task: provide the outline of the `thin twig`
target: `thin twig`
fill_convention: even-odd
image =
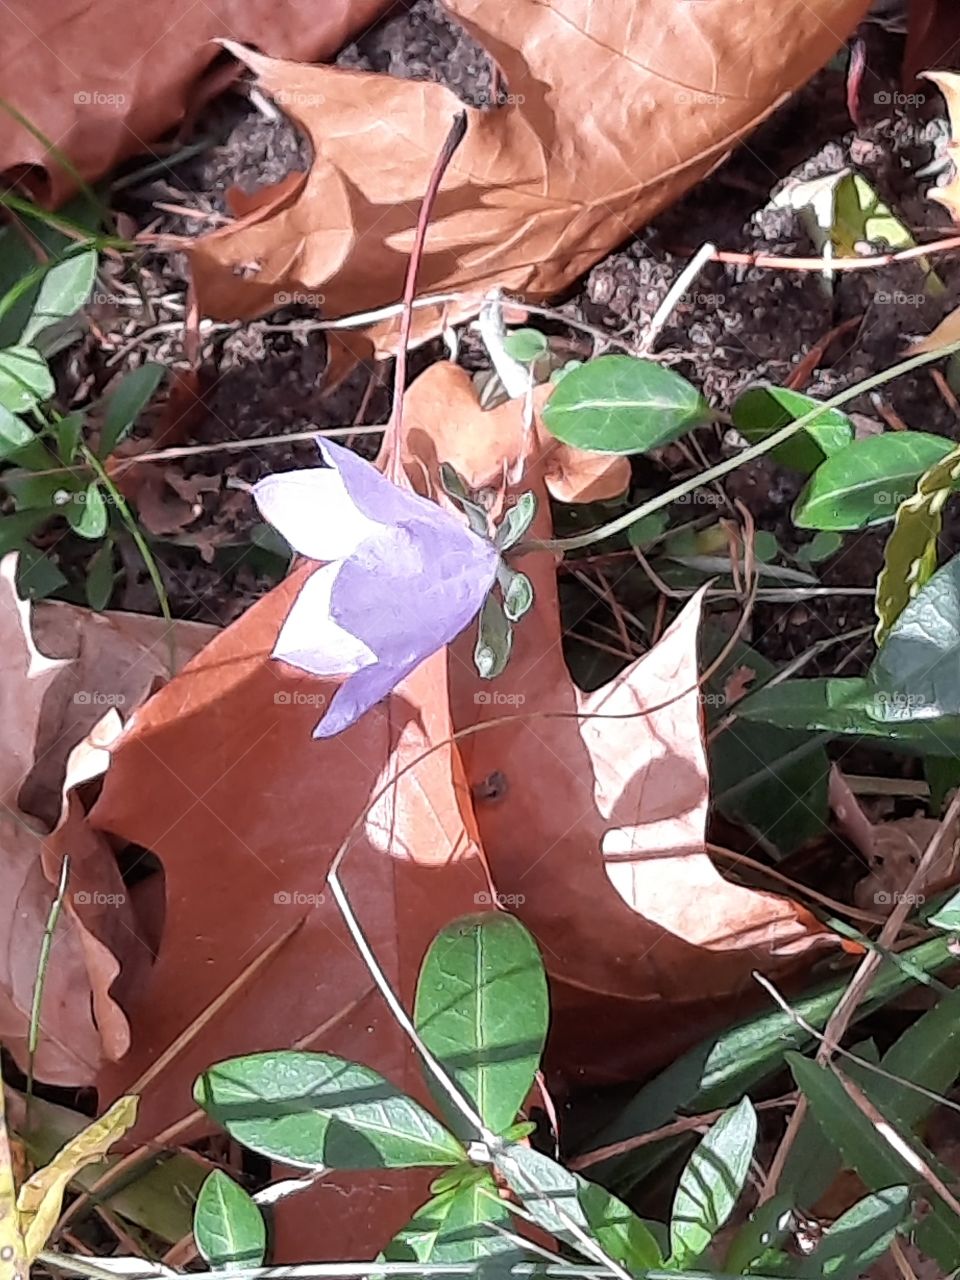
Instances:
[[[43,995],[54,933],[62,910],[70,869],[69,855],[64,855],[57,890],[49,912],[39,950],[28,1035],[28,1060],[26,1090],[26,1115],[28,1128],[33,1097],[35,1059],[39,1040],[40,1022]]]
[[[640,344],[641,353],[645,355],[652,349],[662,331],[686,290],[701,273],[708,262],[715,259],[716,246],[708,242],[702,245],[677,278],[653,316]]]

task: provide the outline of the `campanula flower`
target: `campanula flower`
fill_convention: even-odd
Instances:
[[[392,483],[372,465],[347,449],[324,440],[318,444],[325,466],[272,475],[254,485],[252,492],[262,515],[301,555],[324,562],[306,581],[280,631],[272,656],[317,676],[347,676],[315,730],[314,737],[330,737],[353,724],[423,661],[458,635],[479,612],[496,579],[501,560],[495,546],[438,505]]]

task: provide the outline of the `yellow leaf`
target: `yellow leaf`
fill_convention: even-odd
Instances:
[[[908,603],[922,588],[937,568],[937,540],[942,526],[942,511],[953,487],[960,477],[960,445],[920,476],[914,495],[901,502],[897,512],[893,531],[885,547],[884,566],[878,581],[876,600],[876,612],[879,619],[875,634],[878,645],[882,642]]]
[[[20,1232],[27,1261],[31,1264],[43,1248],[59,1219],[64,1191],[77,1172],[86,1165],[103,1157],[113,1143],[129,1130],[136,1120],[138,1099],[132,1095],[119,1098],[100,1119],[94,1121],[68,1142],[48,1165],[36,1171],[21,1188],[17,1201]]]
[[[0,1081],[0,1280],[27,1280],[29,1269],[19,1226],[16,1191],[10,1145],[4,1117],[4,1089]]]

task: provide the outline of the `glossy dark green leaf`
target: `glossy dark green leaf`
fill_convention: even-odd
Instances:
[[[793,1198],[788,1194],[780,1193],[756,1208],[737,1232],[725,1256],[723,1268],[725,1272],[734,1275],[746,1274],[748,1267],[769,1252],[778,1248],[795,1231],[797,1223]]]
[[[73,317],[86,303],[94,285],[98,256],[96,250],[88,250],[65,257],[50,268],[44,276],[30,316],[18,341],[23,346],[31,345],[49,328]]]
[[[681,1175],[673,1203],[670,1226],[671,1264],[688,1270],[704,1252],[717,1232],[729,1218],[744,1188],[756,1142],[757,1130],[756,1112],[747,1097],[714,1123],[695,1149]]]
[[[107,530],[109,519],[106,503],[102,492],[97,481],[88,485],[84,492],[75,494],[63,509],[68,522],[75,532],[82,537],[93,540],[101,538]]]
[[[198,1078],[194,1090],[195,1101],[241,1143],[279,1162],[310,1168],[325,1166],[337,1169],[391,1168],[457,1164],[467,1157],[461,1145],[433,1116],[372,1069],[330,1055],[296,1051],[278,1051],[251,1055],[217,1064]]]
[[[499,910],[463,917],[446,926],[434,939],[423,962],[416,993],[415,1023],[423,1040],[475,1106],[488,1128],[499,1135],[513,1123],[531,1088],[546,1039],[549,1011],[546,979],[540,953],[531,935],[517,919]],[[451,1112],[449,1118],[456,1127],[464,1122]]]
[[[597,1183],[586,1182],[579,1191],[579,1202],[592,1233],[601,1245],[607,1255],[632,1272],[663,1265],[663,1253],[651,1225],[663,1233],[664,1229],[658,1224],[647,1224],[620,1200]]]
[[[153,397],[165,373],[164,365],[148,362],[125,374],[119,384],[106,400],[106,410],[100,435],[99,454],[101,458],[109,457],[134,424],[137,418]]]
[[[55,383],[45,360],[33,347],[17,346],[0,351],[0,406],[13,413],[23,412],[52,397],[55,391]]]
[[[37,438],[33,430],[19,417],[0,405],[0,459],[6,459],[25,447],[37,443]]]
[[[900,503],[914,492],[919,476],[951,451],[951,442],[941,437],[914,431],[884,433],[855,442],[826,459],[816,471],[797,500],[793,510],[793,520],[801,528],[840,531],[856,530],[867,525],[892,519]]]
[[[263,1217],[257,1205],[243,1189],[221,1170],[214,1170],[202,1185],[194,1210],[194,1234],[198,1250],[212,1268],[255,1267],[262,1265],[266,1249],[266,1229]]]
[[[879,688],[871,714],[883,723],[934,719],[960,715],[960,557],[955,557],[934,574],[898,617],[871,667],[870,679]]]
[[[457,1188],[436,1195],[420,1208],[383,1251],[382,1259],[389,1262],[466,1263],[497,1256],[505,1261],[513,1255],[521,1261],[522,1253],[513,1242],[504,1238],[495,1228],[511,1229],[510,1215],[489,1172],[473,1170]]]
[[[621,454],[640,453],[668,443],[711,418],[710,406],[692,385],[675,372],[655,362],[624,355],[606,355],[570,371],[555,388],[542,414],[544,423],[557,439],[580,448]]]
[[[757,386],[748,389],[737,398],[730,410],[734,426],[749,443],[757,443],[818,408],[818,403],[814,398],[788,388],[772,386]],[[827,458],[849,445],[854,439],[853,425],[847,415],[836,409],[827,409],[820,413],[795,435],[772,450],[771,456],[783,465],[808,474]]]

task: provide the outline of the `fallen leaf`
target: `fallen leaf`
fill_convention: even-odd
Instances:
[[[86,181],[93,182],[129,156],[149,151],[149,144],[180,123],[203,92],[202,78],[221,53],[215,39],[225,36],[250,43],[275,56],[313,60],[332,56],[350,37],[370,23],[386,6],[385,0],[329,0],[320,11],[297,0],[178,0],[141,9],[122,0],[91,0],[79,5],[69,0],[53,0],[39,8],[32,0],[10,0],[5,9],[6,23],[0,63],[4,99],[59,150]],[[7,113],[0,110],[0,172],[8,183],[12,175],[35,169],[44,175],[36,193],[56,206],[75,188],[74,180],[41,139]]]
[[[903,80],[909,84],[921,75],[925,68],[958,63],[957,53],[960,42],[960,14],[953,0],[910,0],[909,23],[903,67]]]
[[[421,292],[468,290],[472,299],[416,313],[415,332],[423,339],[474,310],[492,284],[537,299],[556,294],[721,162],[734,145],[829,59],[866,11],[869,0],[814,0],[773,17],[764,4],[727,0],[698,3],[652,0],[628,10],[615,1],[520,0],[506,8],[492,0],[448,0],[449,12],[494,56],[508,87],[508,106],[489,112],[467,109],[468,132],[446,173],[436,202],[418,278]],[[275,193],[247,218],[194,242],[192,262],[201,310],[216,317],[248,317],[275,309],[277,292],[316,295],[326,315],[337,316],[393,302],[400,297],[421,199],[453,116],[465,108],[456,96],[440,85],[279,61],[228,42],[227,47],[257,74],[259,84],[309,133],[315,159],[302,188]],[[378,350],[388,352],[398,329],[393,319],[370,331]]]
[[[103,1157],[114,1143],[130,1129],[136,1118],[137,1102],[136,1097],[124,1097],[117,1100],[102,1117],[92,1122],[67,1142],[48,1164],[39,1169],[21,1186],[17,1199],[17,1211],[26,1261],[31,1265],[45,1245],[59,1218],[65,1190],[78,1171]]]
[[[534,584],[535,606],[516,629],[510,661],[497,682],[480,681],[472,665],[473,636],[466,633],[452,646],[451,696],[456,729],[505,718],[501,728],[462,738],[460,749],[475,798],[480,833],[498,895],[537,936],[552,982],[551,1060],[566,1080],[631,1078],[665,1064],[713,1027],[742,1013],[755,968],[774,975],[796,966],[804,952],[836,944],[807,911],[786,899],[733,885],[721,877],[703,849],[709,787],[701,725],[696,644],[700,599],[692,601],[660,642],[607,685],[587,695],[576,689],[564,662],[554,557],[538,552],[515,562]],[[404,400],[405,453],[427,468],[434,494],[440,494],[437,458],[451,463],[472,489],[496,488],[504,472],[516,478],[505,499],[532,488],[539,507],[529,537],[551,536],[543,459],[532,433],[524,431],[517,401],[483,414],[464,369],[437,363],[417,379]],[[618,492],[620,473],[610,473],[608,497]],[[498,788],[484,785],[497,775]]]
[[[311,731],[334,687],[269,659],[277,633],[309,569],[303,567],[218,636],[179,676],[150,700],[118,743],[91,821],[114,840],[149,849],[162,862],[166,904],[162,937],[154,969],[124,1002],[133,1030],[128,1058],[100,1075],[101,1097],[123,1092],[269,944],[300,920],[303,925],[195,1041],[143,1093],[140,1135],[151,1135],[192,1111],[191,1082],[213,1062],[243,1052],[289,1046],[307,1037],[318,1048],[373,1065],[401,1088],[430,1105],[415,1057],[384,1003],[345,928],[325,883],[330,861],[379,788],[405,766],[414,766],[368,813],[341,876],[368,940],[391,982],[409,1008],[425,948],[442,925],[489,899],[489,882],[478,851],[470,800],[455,747],[443,744],[452,732],[446,694],[447,655],[439,652],[420,667],[392,698],[335,740],[313,740]],[[391,1238],[425,1197],[429,1176],[421,1172],[380,1171],[333,1177],[276,1205],[276,1256],[291,1261],[367,1256]]]
[[[95,1077],[102,1057],[119,1058],[128,1048],[127,1021],[110,992],[120,967],[117,954],[130,955],[133,916],[113,853],[103,837],[89,828],[75,788],[98,777],[107,762],[96,738],[120,730],[119,707],[129,714],[168,672],[163,664],[170,647],[163,620],[97,614],[63,603],[32,607],[16,595],[16,556],[0,561],[0,641],[6,658],[0,688],[0,709],[7,732],[0,774],[0,1038],[23,1066],[27,1058],[26,1041],[41,943],[66,851],[70,856],[70,876],[44,989],[36,1075],[53,1083],[87,1084]],[[187,627],[175,633],[175,642],[193,652],[213,629]]]
[[[724,684],[723,689],[724,707],[729,708],[746,696],[750,689],[750,685],[755,681],[757,673],[749,666],[741,665],[731,672]]]

